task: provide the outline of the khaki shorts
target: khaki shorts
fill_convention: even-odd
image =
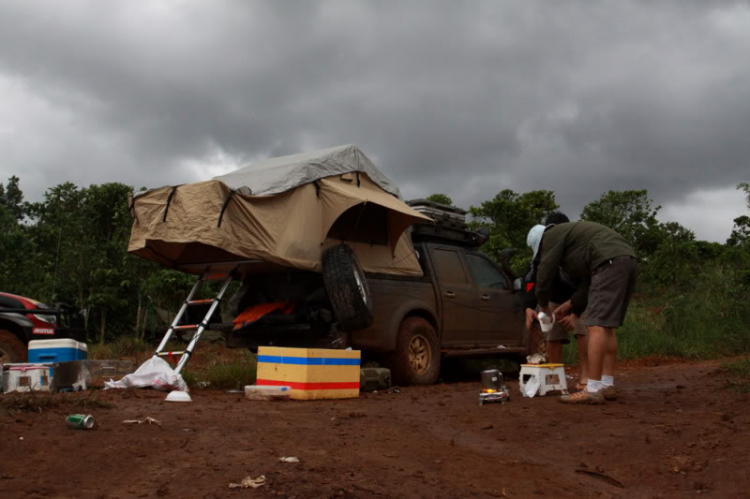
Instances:
[[[565,344],[570,342],[569,338],[570,332],[565,329],[562,324],[556,322],[551,330],[547,334],[546,341],[559,341]],[[587,336],[586,328],[583,323],[583,319],[586,315],[586,311],[576,322],[575,328],[572,332],[574,336]],[[549,306],[551,311],[554,312],[556,308],[560,306],[560,304],[550,302]]]
[[[592,272],[591,283],[589,291],[585,322],[586,326],[598,326],[608,328],[616,328],[622,326],[636,283],[638,271],[638,265],[636,259],[626,255],[611,259],[598,267]]]

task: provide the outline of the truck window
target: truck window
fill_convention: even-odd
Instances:
[[[435,249],[433,253],[433,260],[436,271],[441,281],[445,283],[462,284],[469,283],[459,256],[456,251],[439,249]]]
[[[502,289],[509,289],[507,280],[503,274],[488,260],[482,256],[474,254],[466,253],[465,258],[475,284],[479,287]]]

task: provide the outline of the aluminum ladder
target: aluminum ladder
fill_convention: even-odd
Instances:
[[[197,280],[185,301],[164,336],[156,351],[154,356],[165,357],[179,355],[180,359],[174,371],[179,374],[191,356],[198,341],[203,333],[208,327],[209,321],[219,305],[234,276],[235,269],[227,273],[212,273],[209,266]],[[182,351],[163,351],[175,331],[188,330],[196,330],[186,349]],[[204,318],[199,324],[178,325],[189,306],[212,303]],[[194,300],[193,298],[200,288],[203,282],[224,278],[224,282],[215,298],[209,299]]]

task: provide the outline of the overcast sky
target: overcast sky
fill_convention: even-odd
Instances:
[[[662,208],[662,219],[679,221],[706,239],[725,241],[735,217],[748,212],[735,184],[750,180],[750,2],[697,0],[647,1],[342,1],[47,1],[0,1],[0,181],[17,174],[28,199],[39,199],[46,188],[68,180],[82,186],[111,181],[150,187],[204,180],[262,158],[354,142],[411,198],[445,191],[463,208],[491,198],[501,190],[554,189],[563,210],[574,216],[605,190],[645,188]]]

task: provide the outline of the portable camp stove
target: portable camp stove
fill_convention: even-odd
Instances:
[[[487,403],[493,403],[497,402],[502,403],[507,403],[510,399],[510,395],[509,391],[503,382],[502,373],[495,369],[482,371],[481,378],[482,386],[479,397],[479,405],[481,406]]]

